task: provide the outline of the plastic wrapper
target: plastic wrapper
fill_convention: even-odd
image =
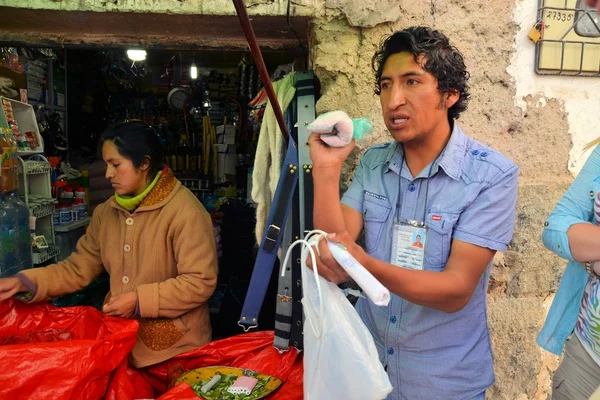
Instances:
[[[18,343],[0,345],[0,358],[4,367],[0,379],[0,399],[103,399],[114,371],[127,360],[128,355],[135,343],[138,326],[137,321],[106,316],[92,307],[58,308],[46,303],[28,304],[15,300],[0,302],[0,343]]]
[[[327,144],[332,147],[343,147],[349,144],[353,139],[360,140],[367,134],[370,134],[373,130],[372,122],[366,118],[361,118],[351,119],[345,112],[337,110],[325,113],[316,118],[312,123],[307,126],[307,130],[321,135],[321,139]]]

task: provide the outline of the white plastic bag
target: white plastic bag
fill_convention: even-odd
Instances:
[[[316,271],[311,271],[306,265],[306,260],[309,255],[314,258],[314,253],[306,239],[294,243],[288,250],[282,269],[284,275],[292,248],[299,244],[303,244],[302,256],[303,307],[305,319],[304,334],[304,399],[311,400],[337,399],[352,400],[383,400],[393,389],[379,358],[372,336],[351,304],[338,286],[320,277]]]

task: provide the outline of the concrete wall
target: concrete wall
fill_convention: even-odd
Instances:
[[[458,122],[468,134],[495,147],[516,162],[521,168],[517,224],[514,238],[507,253],[496,256],[489,292],[489,320],[495,357],[497,382],[487,396],[494,399],[546,399],[550,392],[550,378],[557,365],[558,358],[540,350],[535,340],[566,264],[543,248],[540,239],[544,221],[585,160],[581,152],[583,145],[600,134],[600,78],[541,77],[533,73],[534,45],[525,38],[535,20],[536,0],[433,0],[422,2],[382,0],[293,0],[292,5],[293,15],[314,17],[311,62],[322,83],[322,97],[318,104],[319,112],[343,108],[353,116],[368,116],[375,122],[375,133],[358,144],[362,150],[377,142],[391,140],[383,125],[378,98],[373,95],[373,77],[370,67],[371,57],[382,36],[407,26],[425,24],[443,30],[464,54],[471,73],[472,97],[469,110]],[[159,12],[190,14],[234,14],[230,1],[170,0],[0,0],[0,5],[22,7],[65,10]],[[285,15],[287,2],[283,0],[254,0],[247,2],[251,15]],[[346,167],[347,176],[352,175],[352,159]]]

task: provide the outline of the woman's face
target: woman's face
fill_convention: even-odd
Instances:
[[[130,159],[125,157],[119,153],[117,146],[111,141],[106,140],[103,144],[102,149],[102,157],[107,166],[105,177],[110,181],[115,192],[121,196],[127,195],[132,196],[136,196],[142,193],[148,185],[147,177],[148,177],[149,166],[146,162],[138,168],[135,167]]]

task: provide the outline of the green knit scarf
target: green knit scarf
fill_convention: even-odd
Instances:
[[[115,199],[118,204],[125,209],[129,211],[135,210],[156,185],[163,173],[163,171],[159,171],[154,179],[148,187],[140,194],[134,197],[132,196],[121,196],[115,192]]]

